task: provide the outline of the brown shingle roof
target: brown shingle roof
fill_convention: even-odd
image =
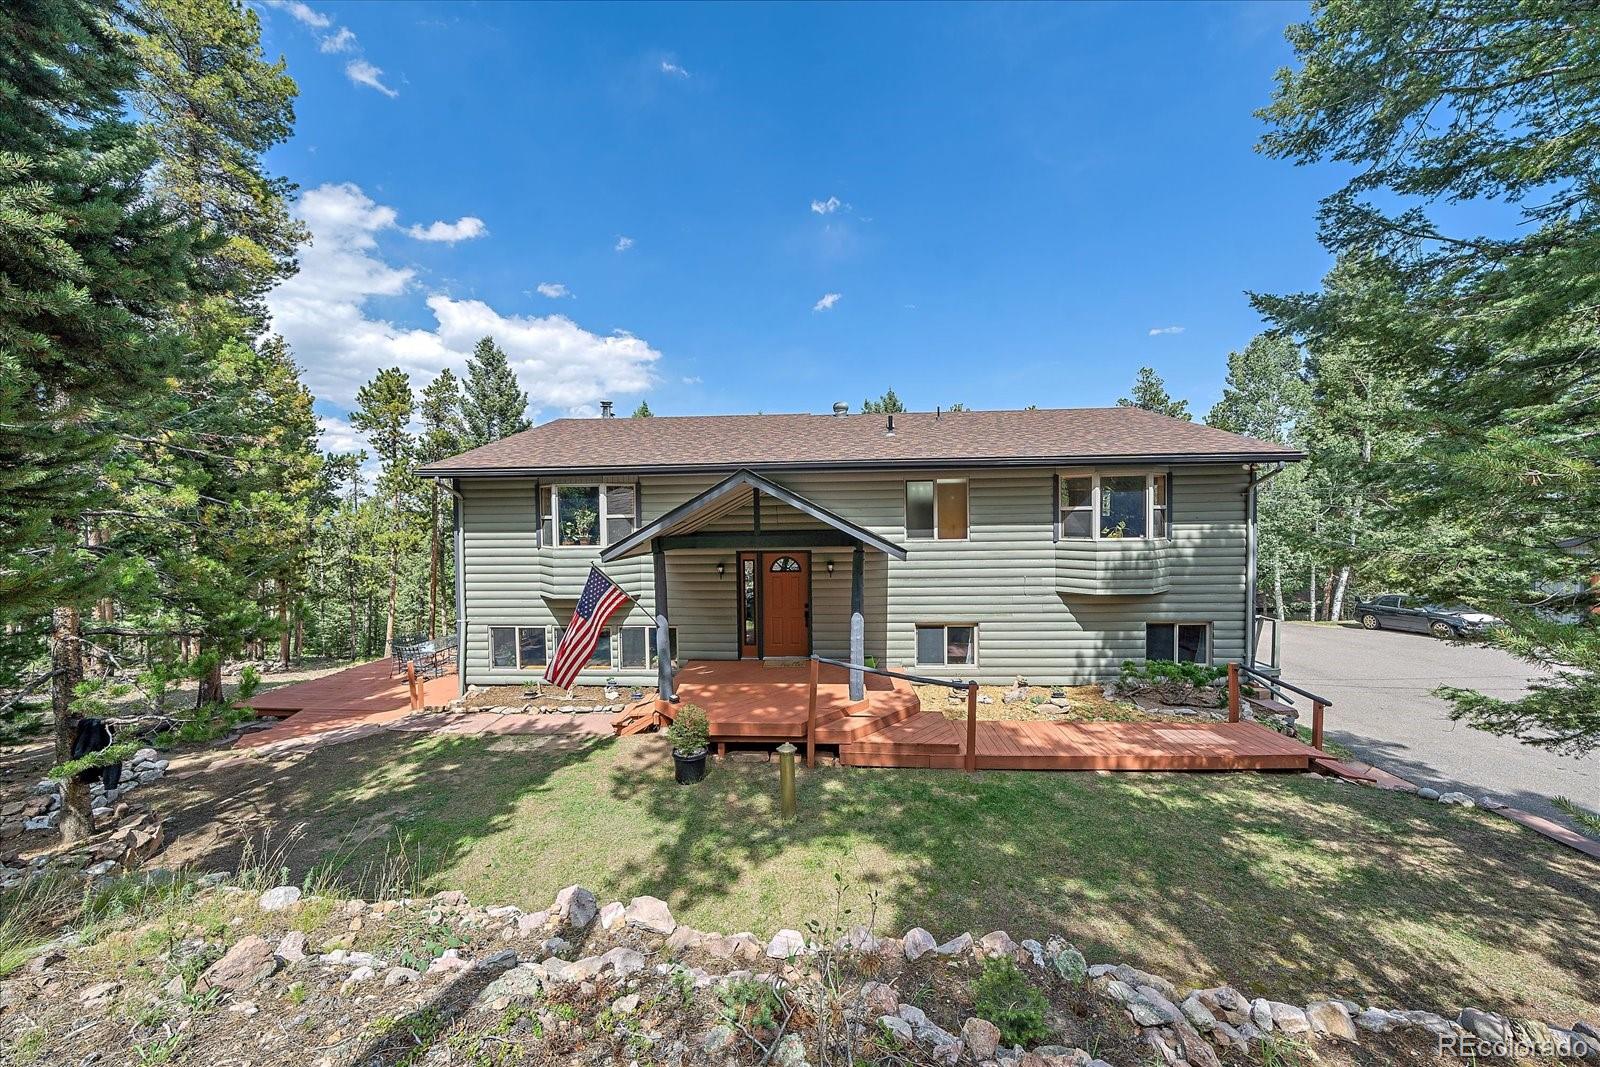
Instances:
[[[1283,446],[1129,407],[895,414],[893,435],[886,432],[885,415],[817,415],[809,414],[559,419],[422,468],[423,475],[509,474],[578,471],[804,469],[1004,465],[1014,463],[1269,461],[1301,459],[1303,454]]]

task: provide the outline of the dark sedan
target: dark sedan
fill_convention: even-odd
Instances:
[[[1496,617],[1464,605],[1441,606],[1426,602],[1416,597],[1390,594],[1376,597],[1370,601],[1358,601],[1356,607],[1357,617],[1364,628],[1369,630],[1388,629],[1431,633],[1442,639],[1458,638],[1479,633],[1501,621]]]

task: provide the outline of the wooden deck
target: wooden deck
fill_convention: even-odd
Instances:
[[[277,687],[259,692],[246,702],[261,717],[285,718],[298,713],[319,713],[323,719],[340,712],[349,717],[393,712],[405,712],[410,708],[406,678],[393,673],[391,659],[382,659],[361,664],[311,680]],[[458,696],[458,678],[452,671],[448,674],[424,681],[424,706],[442,706]]]
[[[1149,723],[980,720],[976,724],[976,769],[1001,770],[1112,771],[1173,771],[1310,770],[1326,753],[1251,722]],[[815,744],[835,749],[844,766],[961,769],[966,765],[966,723],[922,710],[915,691],[903,681],[868,675],[865,701],[851,705],[844,670],[824,665],[819,683]],[[808,709],[809,664],[764,665],[751,661],[690,661],[678,675],[679,705],[692,702],[707,711],[711,739],[721,752],[729,743],[805,741]],[[654,715],[618,716],[618,732],[632,732],[669,721],[674,707],[653,704]]]

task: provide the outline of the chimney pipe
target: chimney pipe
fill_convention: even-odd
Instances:
[[[841,401],[833,403],[832,410],[834,416],[843,416],[848,414],[849,410],[849,406],[846,402]]]
[[[894,426],[894,415],[891,413],[887,415],[886,435],[893,435],[895,431]]]
[[[610,400],[601,400],[600,404],[601,418],[614,418],[613,402]]]

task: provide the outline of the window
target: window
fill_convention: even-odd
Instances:
[[[756,600],[757,596],[756,569],[756,560],[752,557],[744,557],[741,562],[741,578],[742,584],[741,601],[743,645],[753,647],[756,643]]]
[[[601,631],[594,650],[585,666],[590,667],[610,667],[612,663],[611,640],[610,629]],[[558,648],[567,627],[559,625],[556,629],[556,647]]]
[[[1094,536],[1094,498],[1093,478],[1089,476],[1063,478],[1061,482],[1062,504],[1062,516],[1061,525],[1063,538],[1088,539]]]
[[[791,556],[782,556],[773,561],[770,567],[772,573],[796,573],[801,571],[801,565]]]
[[[1163,474],[1065,474],[1060,481],[1060,535],[1066,539],[1128,539],[1165,538],[1169,536],[1170,512],[1167,475]]]
[[[917,625],[916,630],[916,661],[919,666],[947,666],[972,665],[976,663],[977,626],[971,625],[942,625]]]
[[[623,540],[638,529],[638,490],[632,485],[583,486],[561,485],[541,488],[541,544],[546,547],[599,547]]]
[[[906,535],[908,539],[962,540],[968,538],[968,484],[966,479],[940,479],[923,481],[907,481],[906,486]]]
[[[496,669],[533,669],[545,667],[547,661],[547,629],[543,626],[490,626],[490,644],[491,666]]]
[[[1207,664],[1211,661],[1209,636],[1210,626],[1205,623],[1151,623],[1146,625],[1146,648],[1145,657],[1147,661],[1161,660]]]
[[[1146,477],[1137,475],[1101,477],[1099,534],[1101,538],[1143,538],[1146,534]]]
[[[627,626],[620,628],[620,657],[617,662],[618,667],[624,669],[656,668],[658,661],[655,640],[655,626]],[[677,629],[669,626],[668,632],[670,649],[673,659],[677,660]]]

